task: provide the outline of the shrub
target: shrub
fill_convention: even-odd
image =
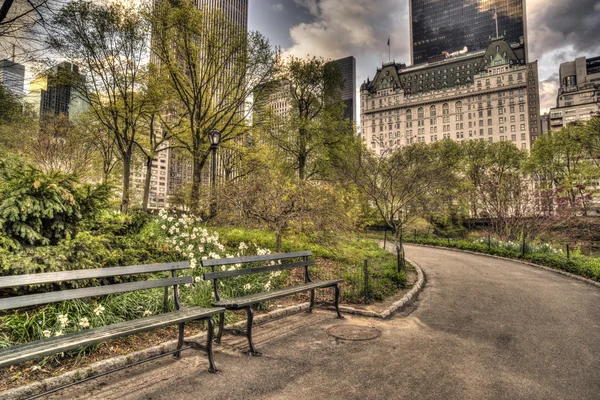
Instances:
[[[104,185],[94,188],[88,185],[80,185],[74,176],[57,173],[44,173],[33,167],[18,161],[0,162],[0,178],[2,182],[0,186],[0,222],[4,235],[25,244],[36,245],[43,245],[56,244],[62,239],[74,236],[82,219],[95,214],[107,206],[110,195],[110,189]]]

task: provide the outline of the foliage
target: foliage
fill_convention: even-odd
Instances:
[[[100,4],[89,1],[72,1],[60,10],[54,18],[51,46],[59,55],[79,66],[82,74],[65,74],[64,78],[83,96],[98,124],[104,128],[112,137],[123,167],[123,178],[121,211],[126,214],[129,209],[130,177],[133,157],[142,123],[142,116],[146,111],[147,100],[144,96],[143,88],[147,78],[146,60],[149,38],[150,24],[134,6],[121,3]]]
[[[173,138],[188,154],[193,164],[191,196],[191,209],[194,214],[198,214],[202,172],[210,154],[209,132],[217,129],[221,134],[221,143],[225,144],[240,137],[250,131],[247,122],[253,111],[251,96],[273,77],[276,56],[267,39],[257,32],[245,32],[234,23],[227,20],[221,12],[200,9],[191,0],[183,0],[176,3],[159,1],[149,14],[153,29],[153,53],[161,67],[161,80],[166,83],[165,90],[170,91],[178,104],[173,108],[174,119],[169,124],[169,129],[178,131]],[[223,40],[223,32],[227,32],[227,40]],[[222,29],[213,29],[218,25]]]
[[[310,232],[314,235],[318,233],[323,236],[333,235],[351,228],[351,221],[344,206],[348,206],[347,211],[351,210],[351,203],[341,198],[341,191],[326,183],[318,183],[287,178],[281,173],[276,170],[263,170],[254,174],[254,180],[241,180],[221,190],[219,195],[221,210],[219,214],[219,219],[234,225],[242,224],[252,226],[265,227],[275,232],[276,236],[275,250],[280,251],[282,236],[290,231],[301,232]]]
[[[0,164],[0,221],[4,235],[21,242],[36,245],[56,244],[61,239],[72,236],[76,233],[78,224],[81,220],[106,207],[110,193],[109,188],[102,186],[94,189],[89,186],[80,186],[74,176],[57,173],[45,174],[35,168],[18,161],[6,161]]]
[[[594,187],[594,182],[600,178],[600,165],[598,161],[598,143],[600,117],[596,117],[584,124],[569,125],[558,131],[552,131],[551,134],[542,136],[536,141],[532,150],[528,167],[543,187],[554,194],[555,203],[564,203],[563,207],[569,207],[573,213],[588,214],[594,195],[598,194],[598,189]]]
[[[369,151],[363,143],[357,144],[336,160],[337,168],[341,181],[355,186],[360,194],[375,208],[384,224],[391,229],[394,237],[399,238],[402,228],[421,215],[438,202],[443,201],[444,194],[456,179],[455,173],[458,147],[455,143],[447,140],[430,145],[417,144],[399,149],[390,154],[378,156]]]
[[[525,256],[522,253],[522,243],[506,242],[491,239],[489,247],[487,238],[474,241],[460,239],[456,239],[429,237],[407,237],[404,242],[454,248],[471,251],[490,254],[502,257],[510,258],[521,259],[552,268],[559,269],[589,278],[596,281],[600,281],[600,258],[586,257],[582,255],[578,252],[574,252],[571,258],[567,258],[565,253],[545,244],[527,244]]]
[[[279,161],[290,176],[297,176],[300,180],[313,179],[322,179],[329,175],[332,154],[343,151],[353,138],[351,121],[344,118],[345,105],[342,100],[343,76],[336,63],[313,57],[304,59],[291,57],[281,66],[276,80],[268,85],[258,98],[259,105],[275,96],[286,104],[287,110],[282,114],[270,107],[260,107],[257,123],[262,131],[277,150],[275,154]]]

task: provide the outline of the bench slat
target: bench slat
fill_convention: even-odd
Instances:
[[[271,265],[259,267],[249,268],[243,268],[238,270],[209,273],[204,274],[204,280],[220,279],[239,276],[248,275],[258,273],[270,272],[287,269],[291,269],[295,268],[315,265],[315,260],[310,260],[308,261],[304,261],[292,263]]]
[[[203,260],[201,263],[203,267],[218,266],[235,264],[242,263],[257,262],[293,258],[298,257],[311,256],[313,252],[309,251],[304,251],[300,252],[279,254],[273,254],[258,256],[248,256],[228,258],[216,259]]]
[[[133,266],[115,267],[94,269],[32,274],[22,275],[15,275],[0,277],[0,289],[13,287],[62,282],[68,281],[119,276],[167,271],[189,269],[189,262],[178,262],[176,263],[167,263]]]
[[[313,289],[329,287],[344,281],[342,280],[332,280],[328,281],[317,281],[303,284],[270,291],[254,294],[236,298],[224,299],[212,303],[213,306],[218,307],[224,307],[228,309],[237,309],[247,307],[253,304],[285,297],[293,294],[305,292]]]
[[[133,334],[198,319],[204,319],[223,312],[224,308],[206,308],[196,307],[172,312],[101,327],[85,330],[75,333],[57,337],[53,337],[10,347],[0,350],[0,368],[58,353],[75,349]]]
[[[64,301],[68,300],[107,295],[147,289],[192,283],[194,279],[190,276],[182,276],[173,278],[135,282],[77,289],[20,296],[9,298],[0,299],[0,310],[5,310]]]

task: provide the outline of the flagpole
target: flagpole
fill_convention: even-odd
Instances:
[[[389,57],[388,62],[391,62],[391,36],[389,36],[388,39],[388,45]]]
[[[496,38],[500,37],[499,36],[498,21],[498,17],[497,10],[495,10],[495,15],[496,19],[495,17],[496,29]]]

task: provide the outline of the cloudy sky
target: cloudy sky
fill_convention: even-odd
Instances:
[[[388,59],[387,37],[391,36],[391,55],[397,62],[410,63],[408,0],[250,0],[249,25],[251,30],[258,30],[268,37],[274,45],[280,46],[285,53],[303,57],[309,54],[332,59],[353,55],[357,60],[357,85],[361,84],[368,76],[372,78],[378,66]],[[546,110],[555,105],[558,86],[558,69],[560,63],[582,56],[592,57],[600,56],[600,0],[527,0],[528,33],[530,48],[530,60],[539,60],[540,83],[542,110]]]

